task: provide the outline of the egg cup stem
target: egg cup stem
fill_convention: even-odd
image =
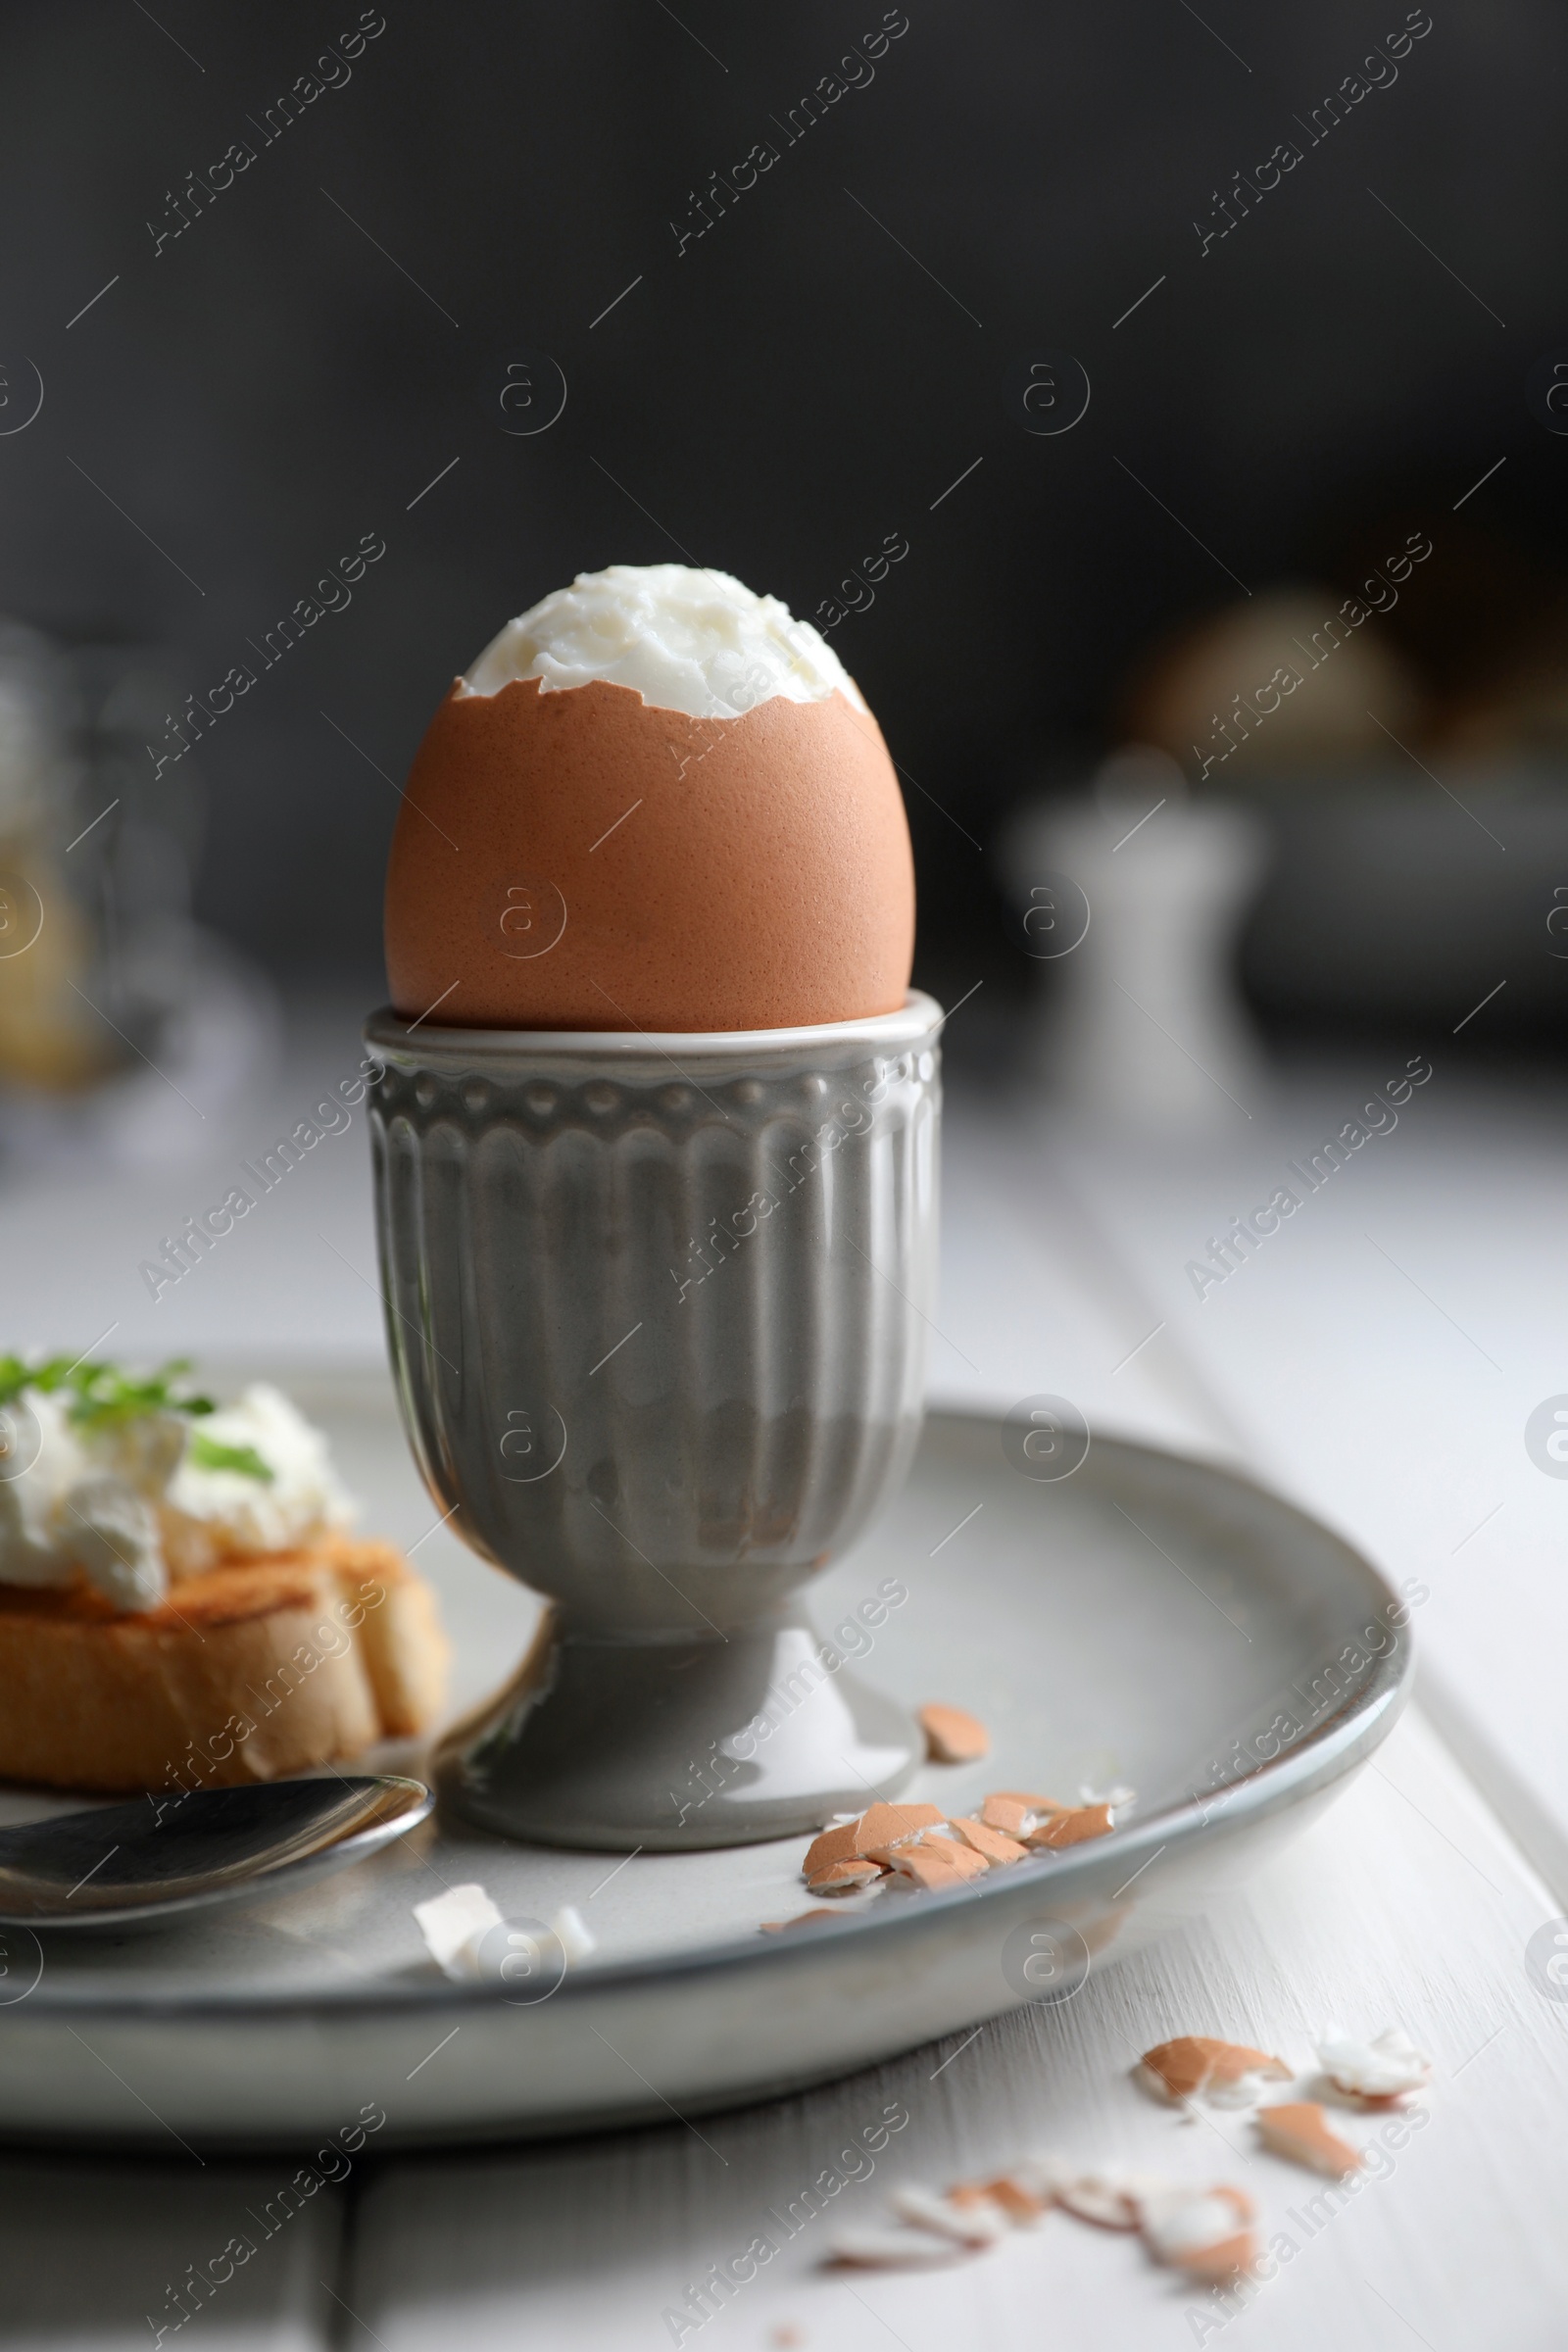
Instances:
[[[816,1828],[833,1812],[860,1812],[873,1796],[893,1796],[909,1778],[919,1746],[909,1713],[832,1663],[834,1654],[801,1612],[780,1623],[696,1639],[629,1641],[578,1635],[551,1610],[512,1684],[450,1735],[439,1752],[435,1780],[445,1809],[495,1833],[549,1843],[612,1850],[697,1848],[762,1840]]]
[[[847,1551],[905,1475],[918,1433],[936,1257],[939,1008],[916,994],[897,1013],[797,1030],[670,1035],[437,1030],[378,1013],[365,1034],[383,1070],[371,1096],[378,1226],[391,1359],[410,1443],[434,1499],[470,1545],[550,1602],[530,1653],[506,1689],[447,1737],[437,1770],[446,1810],[503,1836],[609,1849],[718,1846],[798,1833],[902,1788],[923,1751],[908,1711],[858,1683],[848,1660],[893,1639],[907,1585],[868,1567],[863,1593],[847,1567],[835,1598],[854,1639],[818,1640],[798,1591]]]

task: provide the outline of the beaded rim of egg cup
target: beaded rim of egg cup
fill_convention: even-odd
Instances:
[[[521,1030],[487,1026],[433,1026],[420,1017],[408,1022],[389,1005],[371,1014],[365,1025],[367,1043],[386,1048],[405,1068],[424,1064],[454,1074],[478,1064],[560,1059],[635,1060],[644,1057],[677,1065],[681,1056],[713,1061],[796,1060],[808,1052],[927,1046],[946,1017],[935,1001],[922,991],[910,990],[898,1010],[840,1022],[768,1029],[703,1031]]]

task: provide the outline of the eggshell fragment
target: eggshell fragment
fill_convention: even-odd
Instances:
[[[646,703],[635,689],[600,681],[547,693],[536,679],[513,680],[492,695],[448,693],[415,757],[393,837],[385,902],[386,959],[393,1005],[408,1019],[423,1015],[441,999],[440,1024],[534,1029],[716,1031],[834,1022],[897,1010],[905,1003],[913,953],[913,860],[899,783],[876,721],[836,691],[820,702],[767,698],[738,716],[700,718]]]
[[[1393,2027],[1366,2043],[1339,2034],[1317,2045],[1316,2053],[1324,2074],[1337,2091],[1371,2108],[1393,2104],[1425,2085],[1432,2074],[1432,2062],[1413,2045],[1400,2028]]]
[[[966,2249],[954,2237],[912,2230],[863,2228],[837,2231],[829,2241],[828,2260],[842,2266],[872,2268],[930,2267],[961,2260]]]
[[[979,1817],[985,1825],[1020,1840],[1025,1839],[1046,1818],[1068,1814],[1072,1809],[1054,1797],[1028,1792],[1007,1790],[991,1792],[983,1800]]]
[[[1223,2091],[1253,2078],[1291,2081],[1291,2070],[1276,2055],[1207,2036],[1188,2035],[1158,2045],[1144,2053],[1139,2064],[1144,2086],[1175,2101]]]
[[[880,1849],[873,1858],[885,1862],[896,1874],[909,1878],[918,1886],[929,1888],[957,1886],[986,1873],[990,1865],[973,1849],[956,1840],[927,1836],[917,1840]]]
[[[1114,1827],[1108,1805],[1093,1805],[1061,1810],[1051,1815],[1030,1832],[1025,1841],[1032,1848],[1060,1849],[1109,1834]]]
[[[1108,2230],[1128,2232],[1140,2227],[1141,2202],[1146,2194],[1164,2190],[1167,2184],[1154,2177],[1109,2169],[1075,2173],[1057,2182],[1056,2203],[1077,2218]]]
[[[1329,2128],[1322,2105],[1312,2102],[1291,2102],[1260,2108],[1253,2120],[1265,2147],[1275,2154],[1337,2179],[1362,2169],[1363,2160],[1359,2152]]]
[[[1056,2201],[1062,2187],[1078,2178],[1082,2169],[1054,2152],[1044,2155],[1021,2158],[1009,2167],[1007,2177],[1024,2195],[1034,2197],[1045,2207]]]
[[[896,1875],[929,1890],[958,1886],[966,1883],[961,1873],[923,1846],[900,1849]]]
[[[1157,2259],[1203,2282],[1218,2282],[1250,2272],[1257,2262],[1259,2248],[1250,2226],[1255,2212],[1250,2199],[1238,2188],[1222,2186],[1204,2192],[1180,2187],[1143,2200],[1141,2221],[1145,2240]]]
[[[952,1765],[979,1760],[989,1752],[991,1737],[977,1718],[961,1709],[942,1703],[932,1703],[918,1709],[917,1718],[925,1734],[928,1761]]]
[[[952,2237],[959,2244],[976,2249],[993,2244],[1005,2234],[1007,2227],[1004,2217],[990,2202],[969,2200],[961,2205],[917,2184],[906,2184],[893,2190],[888,2201],[900,2219],[921,2230]]]
[[[985,1875],[992,1866],[988,1857],[979,1849],[956,1837],[945,1825],[941,1830],[927,1830],[918,1841],[914,1850],[934,1852],[950,1867],[956,1870],[962,1878],[973,1879]],[[895,1849],[900,1852],[908,1852],[910,1847]]]
[[[938,1806],[923,1803],[900,1804],[877,1802],[867,1809],[856,1827],[859,1841],[855,1850],[861,1854],[869,1854],[879,1847],[909,1839],[943,1824],[947,1818]]]
[[[818,1906],[782,1921],[770,1921],[761,1923],[760,1932],[773,1934],[785,1933],[815,1921],[841,1918],[844,1914],[835,1908]]]
[[[858,1858],[858,1819],[821,1832],[808,1848],[803,1864],[803,1874],[809,1882],[829,1868]]]
[[[874,1861],[852,1857],[820,1867],[815,1873],[806,1874],[808,1891],[818,1894],[826,1892],[849,1892],[878,1882],[886,1874],[884,1865]]]
[[[1193,2248],[1181,2255],[1170,2257],[1188,2276],[1204,2282],[1217,2284],[1250,2274],[1257,2264],[1260,2250],[1256,2234],[1250,2230],[1241,2230],[1231,2237],[1207,2246]]]
[[[1035,1826],[1038,1818],[1036,1808],[1016,1798],[992,1793],[984,1798],[979,1819],[986,1827],[1020,1840]]]
[[[831,1863],[869,1856],[872,1850],[918,1837],[924,1830],[941,1824],[946,1818],[937,1806],[926,1804],[896,1806],[880,1801],[855,1820],[823,1831],[808,1848],[803,1867],[808,1880]]]
[[[1017,1840],[972,1818],[959,1816],[952,1818],[950,1827],[959,1838],[993,1864],[1006,1864],[1026,1859],[1027,1848]]]
[[[1051,2200],[1038,2194],[1009,2173],[989,2181],[954,2189],[950,2193],[956,2201],[970,2194],[986,2198],[1004,2214],[1014,2228],[1034,2227],[1047,2211]]]
[[[826,1874],[842,1866],[869,1862],[886,1871],[886,1853],[945,1825],[949,1818],[934,1804],[872,1804],[868,1810],[812,1838],[802,1867],[802,1876],[814,1894],[826,1886],[849,1886],[849,1874],[831,1883]]]

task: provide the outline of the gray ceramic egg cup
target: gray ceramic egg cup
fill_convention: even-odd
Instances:
[[[436,1764],[446,1810],[508,1837],[617,1850],[718,1846],[797,1834],[901,1788],[922,1752],[907,1710],[861,1685],[809,1624],[799,1589],[852,1544],[906,1473],[920,1426],[925,1324],[934,1301],[940,1096],[937,1004],[915,993],[895,1015],[791,1030],[661,1035],[412,1028],[387,1011],[368,1021],[365,1038],[385,1069],[370,1095],[379,1241],[390,1350],[406,1430],[431,1495],[473,1548],[548,1599],[534,1644],[511,1684],[447,1737]],[[874,1630],[888,1605],[872,1588],[860,1623]]]

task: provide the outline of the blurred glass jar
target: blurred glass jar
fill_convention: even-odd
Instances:
[[[74,745],[68,678],[57,651],[33,631],[0,622],[0,1082],[69,1093],[91,1084],[115,1066],[108,1034],[79,992],[89,979],[93,956],[92,924],[85,909],[65,886],[58,820],[79,799],[80,765]]]
[[[279,1022],[272,988],[243,957],[190,920],[191,890],[202,836],[201,781],[188,760],[159,777],[150,773],[144,746],[176,698],[145,648],[94,639],[67,647],[23,624],[0,619],[0,1150],[11,1162],[144,1164],[195,1156],[220,1140],[228,1112],[275,1056]]]

